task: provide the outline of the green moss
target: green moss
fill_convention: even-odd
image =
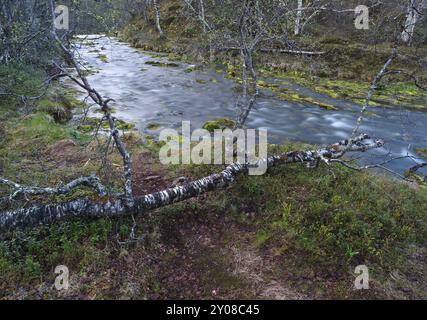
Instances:
[[[168,60],[173,61],[180,61],[182,58],[183,57],[179,54],[172,52],[173,53],[169,53],[167,56]]]
[[[16,134],[20,136],[16,138],[19,141],[30,141],[37,138],[43,141],[48,144],[50,144],[53,142],[64,139],[68,136],[67,131],[63,129],[60,125],[54,123],[54,121],[52,117],[45,113],[38,113],[25,117],[16,129]]]
[[[100,119],[95,117],[86,117],[83,123],[81,123],[78,127],[79,130],[86,133],[92,132],[96,130],[99,126]],[[135,129],[135,124],[126,122],[127,121],[120,120],[116,120],[116,125],[117,129],[124,131],[126,131]],[[110,128],[109,123],[105,121],[103,121],[100,127],[101,128],[105,130],[109,130]]]
[[[369,88],[370,84],[366,82],[346,80],[335,80],[320,78],[316,78],[309,76],[302,72],[278,72],[264,71],[264,74],[280,78],[289,79],[298,84],[311,89],[318,93],[323,94],[335,99],[346,100],[359,104],[364,104],[366,95]],[[389,107],[398,106],[403,103],[407,108],[426,109],[427,93],[413,84],[403,83],[392,83],[392,84],[378,88],[375,92],[373,97],[369,104],[371,106],[385,106]],[[325,108],[333,110],[331,105],[325,104],[322,106],[315,102],[313,103]],[[292,99],[299,100],[296,96]]]
[[[124,131],[131,130],[135,129],[135,124],[126,122],[122,120],[118,120],[117,122],[116,120],[116,125],[118,129]]]
[[[332,105],[333,104],[328,104],[315,99],[316,98],[310,97],[302,96],[299,94],[289,90],[286,90],[289,92],[279,94],[279,97],[284,100],[299,103],[305,104],[308,103],[322,108],[328,110],[339,110]]]
[[[427,148],[417,148],[416,151],[417,154],[422,157],[427,158]]]
[[[86,271],[89,266],[100,265],[100,263],[105,262],[105,254],[108,252],[105,250],[106,242],[112,230],[112,223],[108,220],[102,219],[94,222],[88,222],[76,221],[68,223],[34,229],[26,233],[26,241],[0,241],[0,271],[3,281],[9,283],[10,287],[37,279],[49,280],[54,275],[52,272],[57,265],[67,265],[76,274]]]
[[[278,84],[272,84],[265,81],[259,80],[258,79],[257,84],[258,86],[262,88],[271,89],[276,89],[280,87]]]
[[[214,130],[219,129],[224,130],[222,129],[229,128],[233,128],[235,124],[235,123],[233,120],[225,118],[219,118],[211,121],[207,121],[203,126],[203,129],[205,129],[209,131],[210,132],[214,132]]]
[[[110,62],[108,60],[108,56],[104,54],[99,54],[98,57],[102,62],[106,63]]]

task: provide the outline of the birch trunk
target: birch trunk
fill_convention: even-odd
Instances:
[[[405,22],[404,29],[401,35],[401,39],[406,45],[411,45],[414,35],[416,26],[420,18],[422,11],[426,8],[427,4],[427,0],[410,0],[408,6],[407,16]]]
[[[199,0],[200,14],[202,20],[205,21],[205,13],[204,2],[203,0]],[[203,24],[203,28],[205,35],[206,33],[206,26],[207,25]]]
[[[160,20],[160,13],[158,5],[157,0],[153,0],[153,5],[155,13],[156,21],[156,27],[161,37],[165,36],[164,35],[161,27]]]
[[[303,4],[303,0],[298,0],[298,7],[296,15],[295,24],[294,34],[297,35],[299,35],[301,32],[301,24],[302,14]]]

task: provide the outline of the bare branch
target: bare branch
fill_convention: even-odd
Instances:
[[[72,52],[66,47],[58,36],[53,22],[55,19],[55,5],[54,0],[49,0],[52,17],[52,28],[51,32],[53,37],[63,52],[66,59],[75,69],[78,75],[79,79],[77,79],[67,72],[65,72],[70,79],[71,79],[84,89],[85,89],[93,101],[99,106],[104,113],[104,117],[109,123],[111,134],[119,152],[122,157],[124,166],[125,190],[126,204],[131,208],[134,204],[134,199],[132,189],[132,174],[131,157],[120,137],[120,135],[110,111],[108,104],[113,99],[105,99],[93,88],[91,86],[81,69]]]
[[[81,186],[88,186],[93,188],[97,190],[100,197],[103,197],[107,195],[106,189],[101,183],[99,178],[93,175],[86,177],[81,177],[72,181],[65,185],[61,185],[55,188],[48,187],[46,188],[26,186],[17,183],[0,177],[0,184],[6,185],[15,191],[10,195],[9,199],[15,199],[19,195],[41,195],[45,194],[52,195],[62,195],[70,193],[73,190]]]

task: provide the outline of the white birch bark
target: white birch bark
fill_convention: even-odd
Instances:
[[[412,42],[414,35],[416,26],[420,19],[422,12],[426,8],[427,4],[427,0],[409,0],[408,8],[407,13],[404,29],[401,35],[401,39],[405,44],[410,45]]]
[[[157,0],[153,0],[153,5],[155,13],[156,21],[156,27],[161,37],[163,37],[164,36],[163,31],[161,27],[160,20],[160,13],[158,5]]]
[[[299,35],[301,32],[301,26],[302,14],[303,4],[303,0],[298,0],[298,6],[296,14],[295,25],[294,33],[295,35]]]

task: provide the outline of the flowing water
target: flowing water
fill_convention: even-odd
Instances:
[[[98,72],[87,77],[94,88],[104,95],[116,100],[116,105],[112,104],[116,111],[115,116],[120,119],[134,123],[139,131],[156,137],[163,128],[181,128],[181,121],[191,120],[192,129],[201,128],[206,121],[221,117],[234,118],[236,113],[236,102],[238,95],[235,81],[224,78],[226,74],[213,69],[206,69],[201,71],[185,72],[189,65],[178,61],[176,67],[160,67],[145,63],[151,61],[168,61],[165,57],[156,57],[111,38],[90,36],[80,43],[80,52],[82,60],[92,69]],[[338,110],[329,111],[313,105],[288,102],[276,98],[272,92],[264,90],[257,103],[256,108],[250,115],[246,125],[251,128],[267,128],[269,133],[269,143],[282,143],[288,141],[295,141],[316,144],[329,144],[349,137],[361,107],[353,103],[329,98],[289,82],[285,85],[303,94],[334,105]],[[385,140],[387,145],[382,149],[371,151],[359,160],[364,163],[379,163],[391,157],[410,155],[417,157],[415,152],[416,148],[427,148],[427,112],[408,110],[398,107],[377,107],[369,109],[369,117],[363,121],[360,131]],[[412,159],[394,160],[386,166],[401,173],[416,162]],[[156,124],[160,126],[154,130],[147,129],[148,124]],[[99,58],[99,54],[107,55],[108,63]],[[267,79],[271,83],[280,82],[284,79]]]

